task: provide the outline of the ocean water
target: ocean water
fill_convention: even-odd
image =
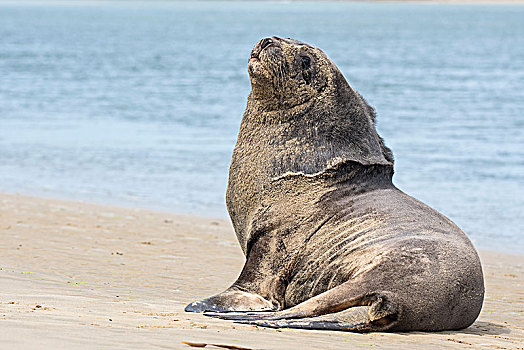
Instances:
[[[350,83],[378,110],[377,128],[396,156],[394,183],[409,194],[433,206],[456,222],[478,247],[521,252],[524,248],[524,5],[475,5],[370,3],[164,2],[0,2],[0,191],[85,200],[210,216],[227,216],[224,198],[229,164],[245,102],[250,89],[246,66],[251,47],[261,38],[272,35],[291,37],[319,46],[336,62]]]

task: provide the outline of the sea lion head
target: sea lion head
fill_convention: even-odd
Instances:
[[[263,102],[267,106],[267,110],[289,108],[304,104],[319,95],[329,85],[330,75],[336,74],[332,67],[338,70],[323,51],[313,46],[290,38],[284,39],[274,36],[259,41],[252,50],[249,60],[248,69],[252,87],[252,97]]]
[[[306,43],[289,38],[285,39],[274,36],[262,39],[254,46],[249,58],[248,69],[252,88],[244,118],[249,127],[241,133],[260,136],[257,125],[280,124],[271,137],[273,144],[278,143],[277,139],[282,138],[281,144],[289,148],[289,139],[298,140],[296,149],[291,150],[291,160],[276,159],[275,173],[302,172],[308,174],[321,172],[340,162],[354,161],[366,165],[376,164],[393,166],[392,152],[385,146],[375,128],[375,111],[356,90],[350,86],[336,65],[321,49]],[[285,154],[286,150],[277,150],[278,156]],[[267,128],[262,132],[269,133]],[[268,152],[274,155],[274,150]]]

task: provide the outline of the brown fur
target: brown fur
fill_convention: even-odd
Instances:
[[[220,314],[214,316],[272,327],[286,327],[359,331],[390,330],[437,330],[465,328],[477,318],[482,305],[484,290],[481,266],[475,250],[463,232],[446,217],[397,189],[392,183],[394,157],[374,128],[375,112],[356,91],[351,88],[333,62],[319,49],[296,40],[273,37],[261,40],[253,49],[248,67],[252,86],[231,164],[227,197],[227,205],[239,241],[246,256],[246,263],[237,281],[225,292],[187,306],[185,311],[238,311],[242,313]],[[274,312],[248,313],[244,311],[269,311]]]

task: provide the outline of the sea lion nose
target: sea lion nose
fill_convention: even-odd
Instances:
[[[266,38],[262,40],[261,45],[261,49],[263,49],[274,42],[271,38]]]

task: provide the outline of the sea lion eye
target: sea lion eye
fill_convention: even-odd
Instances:
[[[302,62],[302,69],[306,69],[310,68],[311,62],[310,58],[307,56],[301,56]]]

